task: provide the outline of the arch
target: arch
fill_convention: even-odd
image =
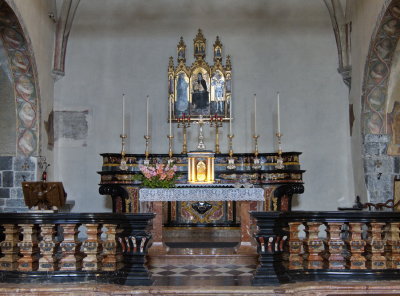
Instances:
[[[9,1],[0,0],[0,37],[7,55],[13,81],[14,96],[16,111],[16,155],[25,157],[37,155],[39,146],[40,116],[39,102],[40,102],[39,90],[37,78],[37,71],[30,40],[27,34],[27,31],[23,29],[23,25],[16,13],[16,10]]]
[[[362,112],[361,122],[363,127],[362,130],[364,135],[369,134],[389,134],[390,128],[387,116],[387,99],[388,87],[394,53],[400,36],[400,0],[386,1],[371,40],[368,56],[366,62],[363,85]]]

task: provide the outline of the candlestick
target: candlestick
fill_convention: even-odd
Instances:
[[[255,156],[254,160],[253,169],[259,169],[261,168],[260,159],[258,157],[259,152],[258,149],[258,141],[259,135],[254,135],[253,138],[254,138],[255,146],[254,154]]]
[[[125,94],[123,94],[122,97],[122,135],[125,135]]]
[[[232,140],[234,136],[233,134],[229,134],[228,136],[227,134],[229,141],[229,155],[227,169],[232,170],[236,168],[234,161],[233,154],[233,145]]]
[[[149,133],[149,97],[147,94],[146,105],[146,134],[148,137]]]
[[[257,119],[256,112],[257,108],[256,104],[257,106],[257,101],[256,94],[254,94],[254,134],[257,135]]]
[[[181,153],[184,154],[188,153],[187,152],[187,127],[190,127],[190,117],[186,117],[184,113],[182,117],[183,118],[178,119],[178,128],[182,128],[183,130],[183,148]]]
[[[211,118],[211,121],[210,126],[211,126],[215,127],[216,131],[215,146],[215,153],[222,153],[220,152],[219,137],[219,128],[223,126],[222,119],[223,118],[219,118],[216,114],[215,116]]]
[[[171,96],[169,103],[169,135],[172,136],[172,98]]]
[[[125,151],[125,140],[127,137],[127,135],[126,134],[122,134],[120,135],[122,148],[121,149],[121,159],[119,168],[122,170],[127,170],[128,168],[125,156],[126,152]]]
[[[281,140],[282,134],[278,132],[276,134],[278,141],[278,151],[277,164],[275,166],[276,169],[283,169],[284,167],[283,161],[282,154]]]
[[[277,133],[281,134],[280,133],[280,95],[278,91],[277,93]]]
[[[232,105],[230,100],[229,113],[229,134],[232,134]]]
[[[173,153],[172,148],[172,142],[174,137],[173,135],[169,135],[167,136],[169,140],[169,156],[170,160],[168,161],[169,165],[172,161],[172,157]]]
[[[144,136],[145,140],[145,160],[149,161],[148,160],[149,152],[149,144],[150,136],[148,135],[146,135]]]

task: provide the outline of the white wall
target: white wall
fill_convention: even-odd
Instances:
[[[101,170],[101,158],[98,153],[120,151],[121,109],[121,93],[127,93],[128,125],[128,153],[144,153],[145,99],[147,94],[151,96],[152,125],[152,152],[167,153],[167,69],[169,56],[175,56],[178,40],[182,35],[188,47],[187,55],[192,62],[192,40],[200,27],[207,38],[209,55],[216,35],[220,36],[226,53],[232,56],[233,76],[234,152],[252,152],[251,134],[252,95],[255,91],[258,96],[258,126],[261,133],[260,152],[273,152],[275,148],[275,124],[276,92],[281,91],[281,103],[283,146],[284,151],[302,151],[301,162],[304,170],[305,193],[300,196],[296,208],[306,210],[335,210],[338,205],[337,200],[343,196],[350,204],[353,200],[353,178],[350,160],[350,145],[348,121],[348,91],[336,69],[338,64],[336,45],[327,10],[322,0],[257,0],[249,1],[241,0],[201,1],[155,0],[151,1],[131,0],[82,0],[77,12],[69,41],[66,62],[66,76],[55,84],[55,110],[89,110],[89,131],[87,141],[60,140],[56,155],[57,178],[64,182],[69,198],[76,200],[75,211],[104,211],[106,197],[98,195],[99,176],[95,172]],[[181,151],[181,135],[175,132],[175,151]],[[227,152],[226,129],[222,133],[221,150]],[[194,149],[197,132],[192,127],[190,149]],[[213,134],[206,133],[208,148],[212,148]],[[212,61],[210,54],[207,61]]]

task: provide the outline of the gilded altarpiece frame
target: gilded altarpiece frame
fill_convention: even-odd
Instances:
[[[172,100],[172,121],[176,121],[184,116],[193,120],[198,120],[201,116],[203,120],[207,120],[216,115],[223,118],[226,121],[230,119],[230,113],[232,94],[232,68],[229,54],[226,58],[225,64],[223,64],[223,46],[218,36],[213,46],[213,65],[209,65],[206,61],[206,41],[200,29],[193,42],[193,49],[195,61],[192,65],[186,65],[186,45],[182,37],[177,46],[177,66],[175,67],[173,57],[170,57],[168,71],[168,98],[170,103]]]

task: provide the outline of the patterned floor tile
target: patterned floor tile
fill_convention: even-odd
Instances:
[[[190,265],[178,266],[170,265],[149,267],[151,272],[154,277],[165,277],[163,278],[184,277],[208,278],[215,277],[230,277],[234,278],[243,277],[248,277],[252,275],[256,267],[253,265],[234,265],[232,264],[223,266],[219,265],[214,265],[200,266]]]

